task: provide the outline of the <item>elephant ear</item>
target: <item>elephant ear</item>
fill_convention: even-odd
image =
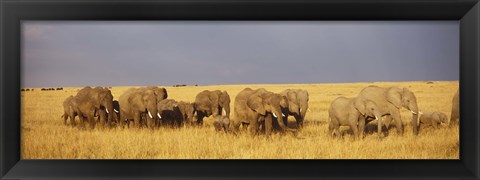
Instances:
[[[168,98],[168,94],[166,89],[164,88],[160,88],[160,90],[163,96],[163,97],[161,98],[166,99]]]
[[[402,89],[396,88],[390,88],[387,92],[386,96],[387,96],[386,98],[388,102],[392,103],[395,107],[400,108],[402,104],[401,99],[401,97]]]
[[[367,114],[366,113],[366,109],[365,102],[359,98],[355,98],[353,101],[353,105],[355,109],[361,113],[363,115]]]
[[[227,92],[226,91],[222,91],[224,92],[221,92],[219,101],[221,102],[219,102],[222,106],[222,107],[226,106],[227,103],[230,103],[230,98]]]
[[[297,94],[296,92],[291,90],[292,91],[288,91],[287,94],[287,99],[290,101],[297,102]]]
[[[266,113],[265,107],[264,107],[262,98],[256,95],[253,95],[249,97],[247,101],[247,106],[252,109],[256,112],[262,115],[265,115]]]

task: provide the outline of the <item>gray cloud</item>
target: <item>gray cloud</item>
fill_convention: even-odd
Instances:
[[[155,85],[192,84],[206,85],[217,84],[273,83],[319,83],[373,81],[458,80],[459,76],[459,31],[458,21],[360,21],[252,22],[163,21],[151,22],[101,22],[27,21],[22,24],[23,31],[22,66],[22,87],[73,86],[98,86]]]

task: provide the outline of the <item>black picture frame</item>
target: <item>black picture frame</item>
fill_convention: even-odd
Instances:
[[[390,178],[395,179],[480,179],[479,152],[479,91],[480,7],[478,0],[339,0],[243,0],[142,0],[138,1],[128,0],[109,1],[105,0],[0,0],[1,30],[0,36],[1,42],[0,80],[1,86],[0,101],[0,179],[26,179],[107,178],[140,179],[144,178],[211,179],[217,178],[232,179],[356,179]],[[460,20],[460,99],[462,120],[460,124],[460,160],[20,160],[20,25],[22,20],[259,20],[377,20]]]

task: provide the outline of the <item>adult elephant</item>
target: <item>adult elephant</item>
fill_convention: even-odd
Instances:
[[[81,119],[81,123],[83,127],[84,118],[87,118],[90,123],[90,125],[93,129],[95,127],[96,123],[94,119],[95,114],[99,115],[100,122],[105,125],[107,122],[112,123],[116,122],[117,118],[113,110],[113,97],[110,90],[106,88],[99,87],[92,88],[88,86],[79,91],[75,97],[77,99],[79,115]]]
[[[122,125],[124,125],[123,122],[130,122],[133,118],[134,126],[142,127],[142,124],[146,124],[148,126],[153,127],[156,121],[157,121],[157,117],[160,118],[160,114],[158,113],[157,104],[157,96],[153,89],[149,88],[142,87],[140,88],[131,88],[125,91],[119,98],[120,109],[120,113]],[[142,120],[143,113],[147,115],[145,119]],[[142,121],[146,121],[147,122],[142,122]]]
[[[459,110],[459,89],[457,89],[457,91],[453,97],[452,100],[452,105],[451,116],[449,125],[452,126],[450,125],[458,124],[459,122],[460,117]]]
[[[75,120],[75,118],[78,114],[77,109],[78,105],[74,96],[71,95],[65,99],[63,103],[64,113],[62,116],[62,117],[64,120],[64,124],[67,125],[67,119],[70,119],[70,123],[73,127],[74,126],[76,125]]]
[[[204,117],[208,117],[212,115],[215,117],[216,116],[222,115],[222,109],[223,111],[227,117],[230,117],[230,98],[229,94],[225,91],[216,90],[214,91],[205,90],[199,93],[198,93],[195,99],[194,106],[195,109],[197,114],[197,122],[199,125],[203,124],[203,119]]]
[[[286,115],[283,118],[284,123],[287,124],[288,122],[288,117],[289,115],[294,116],[297,124],[297,127],[303,127],[303,124],[308,107],[309,96],[308,91],[301,89],[287,89],[283,91],[280,94],[288,98],[288,108],[283,109],[283,113]]]
[[[385,117],[385,122],[387,129],[392,119],[395,123],[397,130],[398,134],[403,134],[404,131],[400,113],[400,108],[405,108],[412,112],[412,118],[411,123],[413,130],[413,132],[416,136],[418,133],[418,127],[417,123],[418,117],[418,108],[417,104],[416,97],[413,92],[406,88],[402,88],[392,87],[385,88],[372,85],[365,88],[360,92],[357,98],[367,99],[373,101],[378,105],[380,113]],[[366,123],[371,122],[368,119]]]
[[[329,115],[329,135],[332,136],[335,134],[340,137],[339,126],[350,126],[354,134],[354,138],[359,138],[363,137],[364,130],[365,124],[365,119],[370,117],[378,120],[378,138],[381,134],[381,121],[377,119],[382,116],[376,103],[367,99],[355,98],[337,97],[331,104],[328,111]]]
[[[278,124],[283,131],[287,130],[292,131],[296,131],[287,127],[279,116],[285,116],[282,112],[282,108],[288,108],[288,102],[287,98],[279,94],[267,91],[263,88],[253,90],[250,88],[245,88],[240,92],[236,95],[234,104],[235,120],[233,126],[234,130],[238,130],[241,123],[248,123],[250,127],[250,131],[252,135],[257,134],[259,127],[260,123],[264,122],[264,126],[267,137],[271,134],[272,128],[273,119],[277,120]],[[265,118],[270,115],[274,118]]]

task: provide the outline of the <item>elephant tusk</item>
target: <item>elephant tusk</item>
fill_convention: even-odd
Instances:
[[[119,111],[115,109],[113,110],[117,113],[119,113]]]
[[[412,114],[416,115],[418,114],[413,111],[411,111]]]
[[[277,117],[277,116],[274,112],[273,115],[276,119]]]
[[[157,112],[157,116],[161,119],[162,118],[160,114]]]
[[[376,120],[380,120],[379,119],[376,115],[375,118]]]
[[[107,108],[106,111],[107,115],[109,112]]]
[[[226,111],[224,110],[226,109],[222,109],[225,114],[226,115],[227,115]]]
[[[286,117],[285,116],[282,112],[282,117]]]
[[[148,111],[148,114],[150,118],[153,118],[152,113],[151,115],[150,111]]]

